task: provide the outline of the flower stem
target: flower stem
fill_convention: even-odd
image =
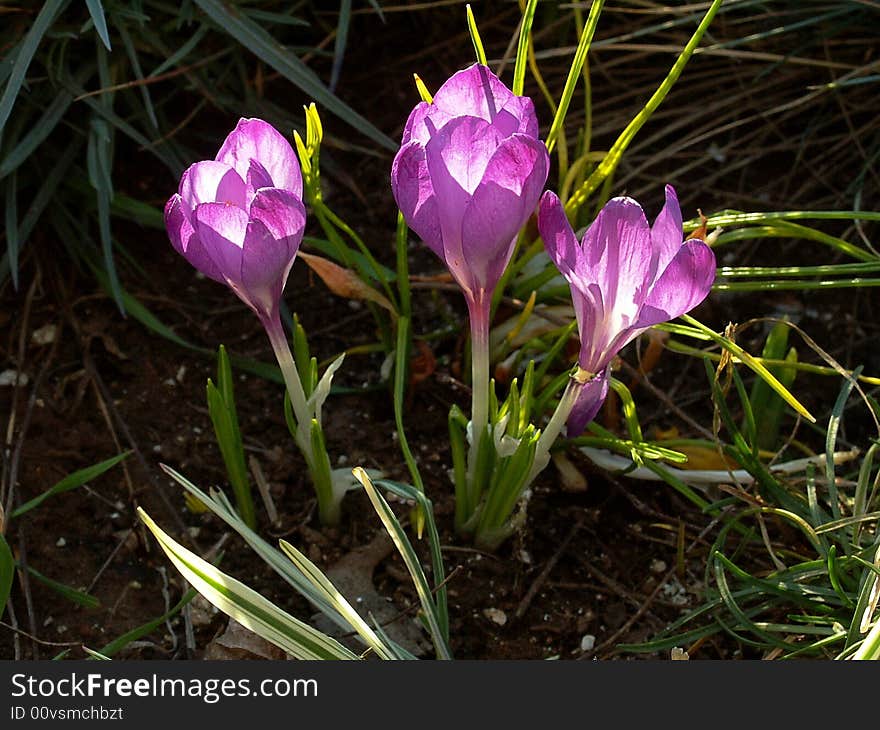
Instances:
[[[310,422],[311,416],[308,409],[306,396],[279,314],[275,312],[273,316],[265,319],[263,323],[282,373],[291,403],[297,422],[300,427]]]
[[[468,303],[469,307],[471,334],[472,386],[472,403],[471,416],[473,447],[479,445],[488,424],[490,369],[489,338],[489,311],[491,299],[482,295]]]
[[[479,503],[484,486],[482,482],[483,475],[479,473],[479,465],[486,461],[480,450],[486,447],[484,440],[487,431],[489,419],[490,356],[489,349],[489,325],[491,296],[481,291],[475,298],[468,297],[468,302],[471,336],[472,387],[471,428],[466,490],[468,514],[464,516],[466,521],[471,518]]]
[[[567,420],[570,413],[577,401],[581,391],[593,376],[580,368],[571,376],[560,400],[549,422],[542,432],[537,445],[533,462],[530,473],[525,485],[527,487],[549,462],[550,450],[555,442]]]
[[[317,497],[320,522],[327,525],[338,524],[340,517],[339,499],[334,493],[330,471],[329,458],[323,445],[323,434],[319,423],[309,408],[304,389],[279,316],[277,312],[262,320],[285,382],[286,387],[297,424],[297,428],[295,440],[306,461]]]

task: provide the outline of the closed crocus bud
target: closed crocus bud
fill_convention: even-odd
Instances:
[[[438,90],[431,103],[421,102],[410,114],[403,133],[402,146],[394,160],[391,179],[394,196],[408,224],[445,263],[464,292],[473,311],[473,302],[488,300],[509,261],[518,232],[535,209],[549,172],[549,155],[543,142],[538,137],[538,125],[532,100],[513,94],[487,67],[476,64],[451,76]]]
[[[197,162],[184,171],[177,193],[170,198],[165,208],[165,223],[173,246],[196,268],[207,276],[230,287],[264,322],[276,317],[282,292],[302,238],[306,217],[302,199],[302,177],[298,161],[290,144],[273,126],[259,119],[241,119],[222,145],[214,160]]]
[[[715,255],[706,243],[697,239],[683,240],[681,211],[674,189],[668,184],[665,189],[665,206],[650,227],[641,206],[632,198],[620,197],[608,201],[579,243],[557,196],[549,191],[542,197],[538,217],[538,226],[548,254],[569,284],[578,324],[580,340],[579,367],[594,378],[583,388],[568,418],[567,429],[569,436],[579,435],[598,411],[608,392],[608,364],[624,346],[651,326],[673,319],[691,310],[705,299],[715,278]]]

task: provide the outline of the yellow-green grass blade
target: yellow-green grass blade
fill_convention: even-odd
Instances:
[[[222,611],[258,635],[299,659],[314,660],[355,660],[357,656],[334,639],[318,631],[287,613],[252,589],[216,568],[175,541],[156,524],[142,508],[138,508],[138,515],[157,540],[165,553],[184,578],[210,602]]]
[[[718,334],[689,315],[683,314],[681,318],[704,333],[714,342],[738,358],[758,375],[797,412],[812,423],[816,422],[815,418],[761,362],[729,339]]]

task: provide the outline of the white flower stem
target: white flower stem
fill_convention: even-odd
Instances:
[[[333,525],[339,522],[341,515],[340,505],[341,495],[334,494],[328,454],[325,449],[319,450],[317,454],[312,442],[313,432],[312,420],[317,417],[310,410],[303,386],[285,333],[279,315],[275,314],[262,320],[283,376],[297,424],[295,440],[306,462],[318,501],[318,509],[321,522],[326,525]],[[323,437],[318,424],[319,443],[323,443]]]
[[[302,428],[304,423],[307,430],[311,420],[304,389],[285,333],[279,315],[275,313],[274,317],[266,318],[263,322],[278,363],[282,373],[298,426]]]
[[[550,420],[539,438],[531,470],[525,486],[528,486],[549,462],[550,450],[561,432],[584,386],[595,376],[579,367],[577,371],[571,376],[560,400]]]
[[[488,424],[490,372],[489,333],[489,318],[490,298],[484,295],[468,302],[469,306],[471,334],[472,384],[472,406],[471,413],[472,435],[472,454],[478,448]]]

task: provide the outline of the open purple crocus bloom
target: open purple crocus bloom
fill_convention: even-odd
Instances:
[[[298,161],[290,144],[273,126],[259,119],[240,119],[236,127],[227,137],[214,160],[196,162],[183,173],[177,193],[170,198],[165,208],[165,223],[173,246],[196,268],[207,276],[230,287],[264,322],[277,317],[279,300],[302,238],[306,217],[302,199],[302,177]]]
[[[608,364],[624,346],[651,326],[670,320],[693,309],[707,296],[715,277],[715,257],[708,245],[697,239],[683,241],[681,212],[674,189],[668,184],[665,189],[665,206],[650,227],[641,206],[632,198],[620,197],[608,201],[578,243],[558,196],[549,191],[542,196],[537,223],[547,251],[570,286],[580,337],[579,367],[595,376],[582,390],[567,422],[569,436],[580,434],[588,422],[595,417],[608,392]]]
[[[538,139],[538,123],[531,99],[513,94],[487,67],[476,64],[451,76],[436,93],[431,103],[421,102],[412,110],[403,132],[402,145],[393,162],[391,178],[393,194],[408,224],[445,263],[458,284],[462,287],[474,314],[474,302],[488,301],[510,258],[517,234],[535,209],[549,171],[549,156],[544,143]]]

